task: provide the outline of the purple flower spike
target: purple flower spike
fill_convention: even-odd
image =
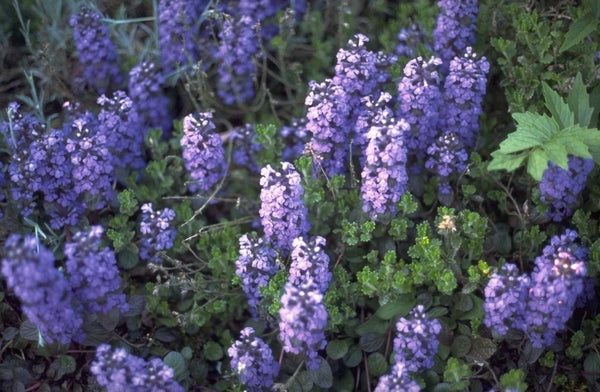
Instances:
[[[123,77],[119,69],[117,53],[113,43],[110,38],[109,30],[105,23],[102,22],[100,13],[85,7],[81,7],[79,13],[72,15],[69,22],[71,27],[73,27],[73,35],[76,47],[79,54],[79,62],[84,66],[84,76],[88,83],[100,93],[105,93],[109,86],[122,83]]]
[[[409,319],[404,318],[400,318],[396,325],[398,334],[394,341],[395,359],[396,363],[404,363],[406,372],[420,372],[428,369],[433,366],[433,359],[437,351],[439,343],[437,336],[440,332],[442,327],[440,321],[436,319],[430,320],[425,312],[423,305],[419,305],[411,311]]]
[[[541,194],[541,200],[550,206],[547,214],[552,220],[559,222],[573,214],[573,210],[577,204],[577,200],[586,185],[588,177],[594,166],[593,160],[573,156],[569,156],[568,161],[568,170],[563,169],[559,166],[551,162],[542,177],[539,187]]]
[[[107,313],[116,307],[125,313],[129,308],[124,294],[120,293],[121,281],[114,252],[108,247],[101,248],[101,239],[104,229],[100,226],[92,226],[89,232],[79,232],[74,235],[72,241],[65,244],[66,268],[69,275],[69,282],[75,296],[84,307],[92,312]]]
[[[185,162],[185,167],[190,174],[191,181],[188,186],[190,192],[207,192],[220,181],[224,178],[226,171],[225,151],[219,134],[215,132],[216,127],[212,121],[213,114],[209,112],[190,114],[185,117],[183,121],[183,136],[181,140],[181,144],[183,148],[183,158]]]
[[[433,34],[434,42],[434,50],[438,53],[444,64],[444,74],[447,69],[450,62],[454,57],[462,55],[468,46],[472,46],[475,42],[475,31],[478,9],[477,0],[439,0],[438,5],[440,12],[438,16]]]
[[[202,11],[202,6],[196,4],[204,1],[192,0],[161,0],[158,4],[158,22],[159,42],[161,54],[162,65],[166,71],[171,71],[175,69],[179,66],[184,66],[197,60],[199,55],[199,48],[197,40],[197,29],[195,25]]]
[[[421,26],[420,25],[412,24],[409,28],[405,28],[400,30],[398,34],[398,45],[395,50],[395,53],[399,56],[404,56],[408,58],[415,58],[416,50],[419,44],[425,44],[426,40],[426,36]]]
[[[277,254],[262,238],[254,238],[248,235],[243,235],[239,240],[239,256],[236,262],[236,275],[240,277],[242,281],[242,288],[246,295],[251,313],[255,318],[258,314],[257,308],[262,297],[260,291],[261,287],[268,285],[270,278],[277,272],[278,268],[275,262]]]
[[[498,335],[505,336],[510,327],[518,329],[523,328],[525,306],[530,285],[530,280],[528,276],[519,274],[517,266],[513,264],[508,263],[503,265],[499,272],[492,275],[485,289],[485,293],[484,312],[485,310],[484,324],[495,331]]]
[[[105,387],[108,391],[149,392],[184,392],[184,388],[174,380],[174,370],[168,366],[159,358],[155,358],[148,361],[133,355],[120,348],[112,349],[108,344],[102,344],[96,348],[96,359],[91,363],[90,370],[93,375],[100,386]]]
[[[307,218],[307,210],[302,199],[304,193],[300,175],[292,164],[288,162],[282,162],[282,167],[280,171],[276,171],[269,164],[262,169],[260,182],[261,188],[260,198],[262,203],[259,212],[266,238],[285,254],[287,255],[292,248],[293,239],[307,234],[310,228],[310,223]]]
[[[420,392],[420,388],[416,381],[412,380],[406,373],[405,366],[403,362],[394,363],[391,373],[387,375],[381,376],[375,389],[374,392]]]
[[[282,160],[291,162],[303,155],[306,143],[309,141],[309,135],[306,126],[307,121],[306,118],[292,118],[289,126],[283,126],[280,132],[281,137],[285,140],[286,144],[282,153]]]
[[[175,238],[177,233],[176,229],[172,227],[172,222],[175,218],[175,212],[169,208],[165,208],[154,212],[152,203],[147,203],[141,206],[142,216],[142,220],[140,224],[141,241],[140,248],[140,258],[149,262],[156,263],[162,263],[162,259],[158,253],[168,250],[173,247]]]
[[[325,252],[326,239],[321,236],[312,237],[307,243],[302,236],[294,239],[291,255],[292,262],[289,271],[289,282],[298,287],[307,282],[312,280],[316,285],[319,291],[324,294],[327,290],[332,277],[329,267],[330,258]]]
[[[566,230],[562,236],[553,236],[549,245],[544,248],[542,255],[536,258],[535,265],[531,278],[531,285],[524,315],[525,321],[523,328],[524,332],[528,335],[534,347],[540,348],[550,346],[554,341],[557,333],[564,329],[573,312],[578,299],[584,288],[584,280],[587,269],[584,261],[587,257],[588,250],[574,243],[578,234],[572,230]]]
[[[256,134],[253,124],[245,124],[245,125],[233,128],[230,132],[230,138],[232,141],[232,161],[238,166],[244,167],[253,172],[258,173],[260,172],[260,168],[257,162],[258,152],[262,149],[262,145],[254,141]]]
[[[290,353],[307,355],[307,368],[313,370],[317,368],[319,363],[317,351],[323,349],[326,345],[326,341],[324,331],[327,323],[328,315],[323,302],[323,296],[315,284],[310,281],[298,287],[289,282],[285,286],[281,302],[282,306],[279,311],[280,319],[279,327],[280,331],[280,338],[283,344],[283,350]]]
[[[169,101],[163,92],[163,87],[165,83],[165,78],[160,68],[151,62],[145,61],[133,67],[129,73],[129,77],[128,92],[137,112],[142,119],[144,124],[147,128],[162,128],[163,134],[167,134],[171,131],[172,125],[172,118],[169,112]]]
[[[449,132],[438,137],[435,143],[430,146],[427,150],[428,157],[425,163],[425,167],[433,173],[437,175],[438,181],[438,191],[440,202],[446,199],[442,196],[451,194],[450,177],[454,175],[458,175],[466,169],[466,164],[468,159],[468,155],[460,139],[457,134],[453,132]]]
[[[279,363],[274,360],[271,348],[261,338],[256,336],[254,329],[250,327],[246,327],[241,332],[240,339],[234,342],[227,352],[231,360],[230,364],[232,369],[237,373],[240,380],[245,386],[245,390],[252,392],[262,392],[266,388],[270,389],[273,385],[274,379],[277,375],[279,371]]]
[[[69,283],[65,278],[54,266],[54,255],[46,248],[37,242],[34,236],[23,237],[13,234],[8,237],[5,244],[6,254],[2,261],[2,274],[6,280],[8,285],[15,293],[21,302],[23,312],[31,322],[38,326],[41,337],[50,343],[57,342],[68,345],[72,340],[83,341],[83,335],[81,329],[83,322],[81,315],[74,309],[73,304],[74,300]]]

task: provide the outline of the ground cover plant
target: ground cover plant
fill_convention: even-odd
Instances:
[[[190,0],[79,1],[6,0],[0,18],[0,391],[16,391],[589,391],[600,390],[600,320],[597,291],[600,266],[599,214],[600,5],[597,1],[421,0],[414,1]]]

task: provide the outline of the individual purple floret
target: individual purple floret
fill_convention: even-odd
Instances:
[[[438,5],[440,12],[437,18],[436,25],[433,33],[434,49],[443,62],[443,73],[445,74],[452,59],[463,54],[468,46],[472,46],[475,42],[475,32],[478,9],[477,0],[439,0]]]
[[[453,132],[449,132],[440,136],[436,139],[435,143],[428,147],[427,152],[428,157],[425,163],[425,167],[437,176],[438,180],[438,194],[441,195],[440,200],[445,200],[444,195],[451,194],[450,177],[465,171],[468,158],[468,154],[463,146],[461,141],[457,134]]]
[[[133,355],[120,348],[112,349],[108,344],[101,344],[96,349],[96,357],[90,366],[90,370],[93,375],[100,386],[104,387],[109,391],[119,392],[123,391],[134,392],[184,392],[184,388],[174,380],[174,370],[168,366],[159,358],[155,358],[148,361]]]
[[[109,151],[108,147],[107,134],[98,131],[97,124],[88,122],[86,115],[74,120],[71,126],[72,130],[70,136],[66,141],[66,149],[70,155],[74,190],[89,210],[99,210],[105,207],[109,201],[114,198],[114,191],[112,186],[115,176],[112,156]]]
[[[391,373],[380,377],[374,392],[420,392],[421,390],[417,382],[411,379],[406,372],[404,363],[398,362],[393,365]]]
[[[109,86],[122,83],[123,77],[119,69],[117,53],[114,45],[110,38],[109,30],[105,23],[101,20],[102,17],[100,13],[87,7],[81,7],[79,13],[72,15],[69,22],[71,27],[73,27],[73,35],[75,43],[79,56],[79,62],[84,68],[84,76],[88,83],[100,93],[105,93]]]
[[[191,180],[188,186],[189,191],[193,193],[198,192],[206,193],[220,181],[225,177],[226,169],[225,152],[220,135],[214,131],[216,128],[212,120],[213,115],[209,112],[203,112],[186,115],[183,121],[183,135],[181,139],[181,145],[183,149],[182,155],[185,163],[185,168],[189,172]]]
[[[317,351],[323,349],[327,343],[324,332],[327,322],[328,314],[323,303],[323,295],[314,283],[310,281],[300,286],[296,286],[290,282],[286,283],[281,301],[282,306],[279,311],[280,319],[279,326],[281,339],[284,351],[295,354],[304,354],[307,359],[306,365],[309,370],[317,369],[319,363]]]
[[[411,311],[409,319],[401,317],[396,324],[398,334],[394,341],[395,363],[405,363],[405,370],[409,372],[420,372],[428,369],[433,366],[433,360],[438,348],[439,342],[437,336],[440,332],[442,327],[440,321],[436,319],[430,320],[425,312],[423,305],[418,305]]]
[[[303,237],[299,237],[293,240],[293,248],[291,254],[291,262],[288,281],[298,287],[309,281],[313,281],[319,291],[323,294],[327,291],[333,274],[329,271],[329,257],[325,251],[326,239],[320,236],[315,236],[306,241]]]
[[[309,135],[306,126],[307,122],[307,118],[292,118],[289,125],[282,127],[280,133],[286,144],[282,153],[282,160],[291,162],[303,155],[306,143],[309,141]]]
[[[278,267],[275,261],[277,256],[276,252],[261,238],[257,238],[247,235],[242,235],[239,240],[239,255],[236,264],[236,275],[240,277],[243,290],[247,298],[250,311],[255,318],[258,314],[258,306],[262,296],[259,290],[268,284],[270,279],[277,271]]]
[[[250,327],[245,327],[240,334],[240,339],[234,342],[227,352],[231,360],[229,364],[244,385],[247,392],[262,392],[266,388],[270,390],[279,371],[279,363],[274,360],[272,351],[268,345],[259,337],[255,335],[254,329]]]
[[[440,58],[433,57],[427,61],[419,57],[408,62],[404,69],[404,75],[398,86],[398,108],[396,114],[397,118],[404,119],[411,127],[405,138],[409,155],[424,159],[427,149],[433,140],[438,136],[440,121],[440,106],[442,102],[441,81],[439,72]]]
[[[408,124],[402,119],[396,122],[392,112],[388,107],[384,107],[375,117],[372,125],[366,135],[368,143],[365,153],[366,160],[362,172],[361,196],[363,204],[363,211],[376,221],[387,221],[391,219],[396,211],[396,204],[407,190],[408,177],[406,169],[407,153],[405,143],[405,139],[410,129]]]
[[[132,68],[129,74],[128,94],[134,104],[135,109],[142,119],[144,124],[147,128],[162,128],[163,134],[167,134],[171,131],[172,125],[172,118],[169,112],[169,101],[163,92],[163,87],[165,83],[165,78],[161,69],[151,62],[145,61]]]
[[[412,24],[409,28],[404,28],[399,31],[398,36],[398,45],[395,50],[396,55],[400,56],[404,56],[410,59],[415,57],[417,48],[419,44],[426,44],[426,36],[421,26],[416,24]]]
[[[93,312],[107,313],[117,307],[121,312],[126,312],[129,308],[124,294],[120,293],[121,281],[116,259],[114,252],[108,247],[101,248],[101,239],[104,229],[100,226],[92,226],[89,231],[76,233],[71,240],[65,244],[64,252],[66,257],[66,269],[69,275],[69,282],[75,297],[86,310]]]
[[[335,84],[328,78],[324,83],[309,82],[309,92],[305,101],[307,108],[307,122],[306,126],[311,138],[308,144],[308,150],[313,155],[314,169],[317,174],[329,176],[345,174],[350,152],[348,141],[351,136],[351,123],[350,114],[351,108],[348,104],[348,97],[343,88]]]
[[[553,236],[549,245],[543,249],[543,254],[535,259],[535,266],[531,276],[531,285],[524,315],[525,321],[522,329],[529,337],[533,347],[540,348],[550,346],[554,341],[557,333],[564,329],[573,312],[579,295],[583,292],[586,269],[587,249],[574,243],[578,234],[572,230],[566,230],[564,234]]]
[[[74,309],[73,304],[74,299],[69,284],[65,278],[54,266],[54,256],[46,247],[38,243],[35,237],[12,234],[5,241],[6,253],[2,260],[2,274],[6,280],[8,287],[14,290],[22,305],[22,310],[29,320],[39,328],[40,338],[50,343],[57,342],[68,345],[72,340],[83,341],[83,335],[81,329],[83,322],[81,315]]]
[[[568,156],[568,170],[562,169],[561,167],[550,161],[548,166],[543,175],[539,187],[541,195],[541,201],[549,205],[549,209],[547,215],[554,221],[559,222],[573,214],[573,210],[576,206],[580,194],[586,186],[587,179],[594,166],[593,160],[572,156]]]
[[[253,124],[246,124],[243,126],[234,127],[230,132],[230,139],[232,142],[232,161],[238,166],[244,167],[253,172],[258,173],[260,172],[260,168],[257,162],[258,153],[262,149],[262,145],[254,141],[256,134]]]
[[[272,243],[286,255],[291,251],[293,239],[306,235],[311,227],[307,217],[308,212],[302,200],[304,190],[301,184],[301,176],[290,162],[282,162],[280,171],[276,171],[269,165],[261,169],[260,189],[261,206],[259,212],[266,239]]]
[[[530,284],[530,280],[528,276],[523,274],[519,276],[519,271],[516,265],[508,263],[503,265],[499,272],[493,273],[485,289],[485,301],[483,306],[485,311],[484,324],[495,331],[499,335],[504,336],[508,332],[509,328],[521,329],[523,327],[525,306]]]
[[[173,247],[176,234],[176,229],[172,227],[172,222],[175,218],[175,212],[169,208],[165,208],[154,212],[152,203],[146,203],[141,207],[142,215],[142,219],[140,225],[141,240],[140,249],[140,259],[153,263],[163,263],[159,252],[167,251]]]
[[[255,28],[256,21],[249,16],[243,14],[241,17],[225,21],[219,34],[220,44],[216,56],[220,63],[218,70],[219,77],[217,95],[228,105],[245,102],[253,98],[255,94],[253,78],[256,73],[256,66],[252,59],[260,54],[259,38]]]
[[[480,58],[473,52],[471,47],[467,47],[463,57],[455,57],[450,63],[449,72],[445,79],[443,96],[444,102],[442,109],[443,117],[445,121],[443,126],[444,132],[452,131],[458,133],[466,149],[470,149],[475,145],[475,141],[479,131],[479,117],[483,112],[482,103],[486,90],[487,76],[490,66],[485,56]]]
[[[141,170],[146,166],[144,146],[145,128],[142,120],[138,114],[132,100],[122,91],[116,91],[111,99],[103,95],[98,98],[97,102],[102,108],[98,116],[99,130],[107,135],[106,140],[113,159],[113,164],[116,168],[120,168],[130,170]]]
[[[203,8],[197,4],[199,0],[160,0],[158,4],[158,29],[162,66],[168,72],[185,65],[197,61],[199,55],[198,28],[197,23]],[[206,3],[206,1],[200,1],[200,3]]]

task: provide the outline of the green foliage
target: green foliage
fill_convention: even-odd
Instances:
[[[471,376],[472,372],[469,366],[464,362],[456,358],[449,358],[445,369],[443,375],[445,382],[449,384],[449,391],[461,391],[465,389],[469,384],[468,378]]]
[[[500,377],[500,381],[505,389],[514,389],[520,392],[524,392],[527,390],[528,384],[524,382],[525,380],[525,373],[520,369],[512,369]]]

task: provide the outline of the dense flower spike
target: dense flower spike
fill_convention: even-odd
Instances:
[[[251,313],[255,318],[258,314],[257,307],[262,296],[260,292],[261,288],[267,285],[271,277],[277,272],[278,268],[275,261],[277,256],[276,252],[261,238],[254,238],[248,235],[243,235],[239,240],[239,255],[236,264],[236,274],[242,281],[242,288],[246,295]]]
[[[256,73],[256,66],[252,60],[254,57],[258,56],[260,51],[259,40],[255,27],[256,21],[249,16],[243,14],[241,17],[225,21],[222,29],[219,34],[220,44],[215,56],[221,62],[218,69],[219,77],[217,95],[228,105],[245,102],[253,98],[255,94],[253,78]]]
[[[107,134],[98,131],[98,125],[89,121],[87,116],[83,116],[74,120],[71,125],[72,129],[70,136],[66,142],[66,149],[70,154],[74,189],[89,209],[94,210],[102,209],[114,196],[112,185],[114,178],[113,158],[108,149]]]
[[[288,162],[282,162],[280,171],[276,171],[269,165],[262,168],[260,181],[261,191],[260,195],[261,201],[261,206],[259,213],[266,238],[285,254],[291,250],[293,239],[307,234],[310,228],[310,223],[307,218],[308,213],[302,199],[304,193],[300,175],[292,164]]]
[[[81,7],[79,12],[71,16],[70,20],[70,24],[73,29],[73,35],[76,47],[79,54],[79,62],[84,66],[84,76],[88,83],[100,93],[105,93],[109,86],[122,83],[123,77],[119,69],[117,53],[114,45],[110,38],[108,27],[103,23],[101,14],[98,12],[86,7]]]
[[[245,327],[240,334],[240,339],[234,342],[227,352],[231,360],[230,364],[232,368],[236,373],[248,392],[260,392],[265,390],[265,388],[271,389],[275,378],[279,371],[279,363],[274,360],[272,350],[261,338],[256,336],[254,329],[250,327]]]
[[[282,160],[290,162],[293,161],[303,155],[306,143],[309,141],[309,135],[306,127],[307,119],[305,118],[292,118],[290,121],[290,125],[282,126],[280,133],[286,144],[282,153]]]
[[[450,180],[451,176],[463,172],[466,168],[466,164],[468,159],[468,155],[460,139],[457,134],[453,132],[440,135],[437,139],[435,143],[430,146],[427,150],[428,157],[425,163],[425,167],[433,173],[437,175],[438,181],[438,194],[443,195],[447,195],[451,193]],[[445,200],[441,196],[439,200]]]
[[[577,200],[580,194],[586,186],[587,179],[594,166],[593,160],[573,156],[569,156],[568,161],[568,170],[562,169],[561,167],[550,161],[548,167],[542,177],[539,187],[542,201],[550,206],[547,215],[554,221],[559,222],[573,214],[573,210],[577,204]]]
[[[508,263],[503,265],[499,272],[492,275],[485,289],[485,301],[483,305],[485,312],[484,324],[502,336],[506,334],[510,328],[520,329],[523,328],[525,306],[530,284],[530,280],[528,276],[524,275],[519,275],[519,271],[516,265]]]
[[[65,243],[66,267],[69,277],[69,282],[76,298],[86,309],[92,312],[107,313],[113,309],[118,307],[123,313],[129,309],[124,293],[120,293],[121,281],[114,252],[108,247],[101,248],[101,239],[104,229],[100,226],[92,226],[88,232],[79,232],[74,235],[72,241]]]
[[[161,128],[164,134],[169,133],[172,127],[172,118],[168,111],[169,101],[162,91],[165,83],[165,79],[161,69],[151,62],[145,61],[132,68],[129,74],[128,94],[134,104],[135,109],[142,119],[146,128]]]
[[[404,363],[406,372],[420,372],[428,369],[433,366],[433,359],[437,351],[439,343],[437,336],[441,330],[441,325],[440,321],[436,319],[430,320],[425,312],[423,305],[418,305],[411,311],[409,319],[401,317],[396,324],[398,334],[394,341],[395,359],[396,363]]]
[[[281,301],[282,306],[279,311],[280,318],[279,329],[284,351],[295,354],[305,354],[307,358],[307,369],[314,369],[318,367],[318,355],[317,351],[324,348],[326,344],[324,330],[327,323],[328,315],[323,302],[323,295],[314,283],[309,281],[301,286],[296,286],[290,282],[286,283]]]
[[[398,39],[398,45],[395,50],[395,53],[399,56],[404,56],[408,58],[414,58],[416,54],[416,50],[419,44],[425,44],[426,40],[426,36],[421,26],[416,24],[412,24],[409,28],[404,28],[400,30],[397,37]]]
[[[450,63],[449,74],[445,77],[444,88],[444,94],[443,117],[445,121],[443,132],[453,131],[459,135],[465,147],[471,149],[475,144],[476,137],[479,132],[479,117],[483,112],[482,103],[486,90],[487,76],[490,66],[485,56],[480,58],[473,52],[471,47],[467,47],[463,57],[455,57]]]
[[[475,42],[475,31],[478,9],[477,0],[438,0],[438,6],[440,9],[433,35],[434,41],[434,50],[442,60],[444,64],[443,67],[445,73],[451,60],[456,56],[462,55],[468,46],[472,46]]]
[[[323,171],[329,177],[345,173],[350,150],[348,143],[350,136],[350,108],[345,90],[328,79],[324,83],[309,82],[309,92],[305,101],[307,108],[307,122],[306,126],[311,138],[308,144],[308,150],[313,156],[315,172],[319,174]]]
[[[246,125],[233,128],[230,132],[230,139],[232,142],[232,160],[237,166],[245,167],[254,173],[258,173],[261,171],[257,161],[258,152],[262,149],[262,145],[256,142],[255,141],[256,133],[252,124],[244,124]]]
[[[116,91],[111,99],[103,95],[98,98],[97,103],[103,108],[98,116],[99,128],[99,132],[105,133],[108,147],[111,152],[114,168],[121,168],[131,170],[140,170],[145,167],[144,146],[145,131],[142,120],[138,114],[132,100],[122,91]]]
[[[327,290],[332,277],[329,267],[330,258],[325,252],[326,239],[320,236],[316,236],[307,241],[303,237],[299,237],[293,240],[293,248],[291,254],[292,261],[290,266],[288,281],[298,287],[309,281],[313,281],[319,291],[324,294]]]
[[[37,242],[34,236],[23,237],[13,234],[8,237],[5,244],[6,254],[2,261],[2,274],[5,278],[8,286],[13,290],[21,302],[23,312],[31,322],[38,326],[41,337],[51,343],[56,341],[68,345],[72,340],[81,341],[83,337],[81,330],[83,322],[81,316],[73,307],[73,296],[69,284],[65,278],[54,266],[54,255],[46,248]]]
[[[199,55],[199,46],[197,41],[197,23],[205,1],[189,0],[160,0],[158,4],[158,28],[161,57],[163,68],[168,72],[173,70],[180,66],[184,66],[197,60]]]
[[[95,360],[91,363],[90,370],[93,375],[100,386],[104,387],[109,391],[150,392],[184,392],[184,388],[174,380],[174,371],[161,360],[158,357],[148,361],[128,353],[122,348],[112,349],[108,344],[102,344],[97,347]]]
[[[405,120],[411,128],[405,139],[409,155],[413,155],[419,158],[424,158],[427,149],[431,143],[438,135],[440,122],[439,113],[442,101],[441,82],[440,75],[438,71],[441,62],[440,58],[432,57],[427,61],[419,57],[408,62],[404,69],[404,76],[397,87],[399,91],[397,117]]]
[[[173,247],[175,238],[177,233],[175,228],[172,227],[172,222],[175,217],[175,212],[169,208],[165,208],[154,212],[152,203],[146,203],[141,207],[142,215],[142,219],[140,225],[141,240],[140,249],[140,259],[155,263],[161,263],[162,259],[158,252],[169,250]]]
[[[586,267],[584,260],[587,259],[587,249],[574,243],[578,234],[572,230],[566,230],[564,234],[553,236],[549,245],[544,248],[542,255],[537,257],[535,261],[535,267],[531,276],[531,286],[526,305],[524,331],[529,337],[534,348],[541,348],[551,345],[555,341],[556,333],[564,329],[573,312],[578,296],[583,292]]]
[[[209,112],[197,113],[187,115],[183,120],[183,135],[181,139],[181,145],[183,149],[182,155],[185,162],[185,168],[190,174],[191,181],[188,185],[189,192],[207,192],[215,185],[224,178],[226,171],[225,151],[219,134],[215,132],[216,128],[212,120],[213,115]]]
[[[366,160],[362,173],[361,197],[363,202],[363,211],[376,221],[385,221],[391,219],[396,211],[396,204],[407,190],[408,176],[406,170],[407,153],[405,145],[405,139],[411,128],[403,119],[396,121],[390,108],[384,107],[376,116],[370,129],[367,133],[368,144],[365,153]]]
[[[398,362],[393,365],[391,373],[386,375],[381,376],[375,389],[374,392],[418,392],[421,390],[418,384],[414,380],[410,379],[406,372],[404,363]]]
[[[333,78],[333,82],[342,88],[346,93],[359,99],[363,96],[374,94],[378,86],[378,82],[376,78],[378,72],[376,67],[377,55],[373,52],[366,49],[365,43],[369,42],[369,38],[361,34],[354,35],[355,40],[349,40],[346,48],[340,49],[336,55],[337,61],[335,68],[335,74]]]

